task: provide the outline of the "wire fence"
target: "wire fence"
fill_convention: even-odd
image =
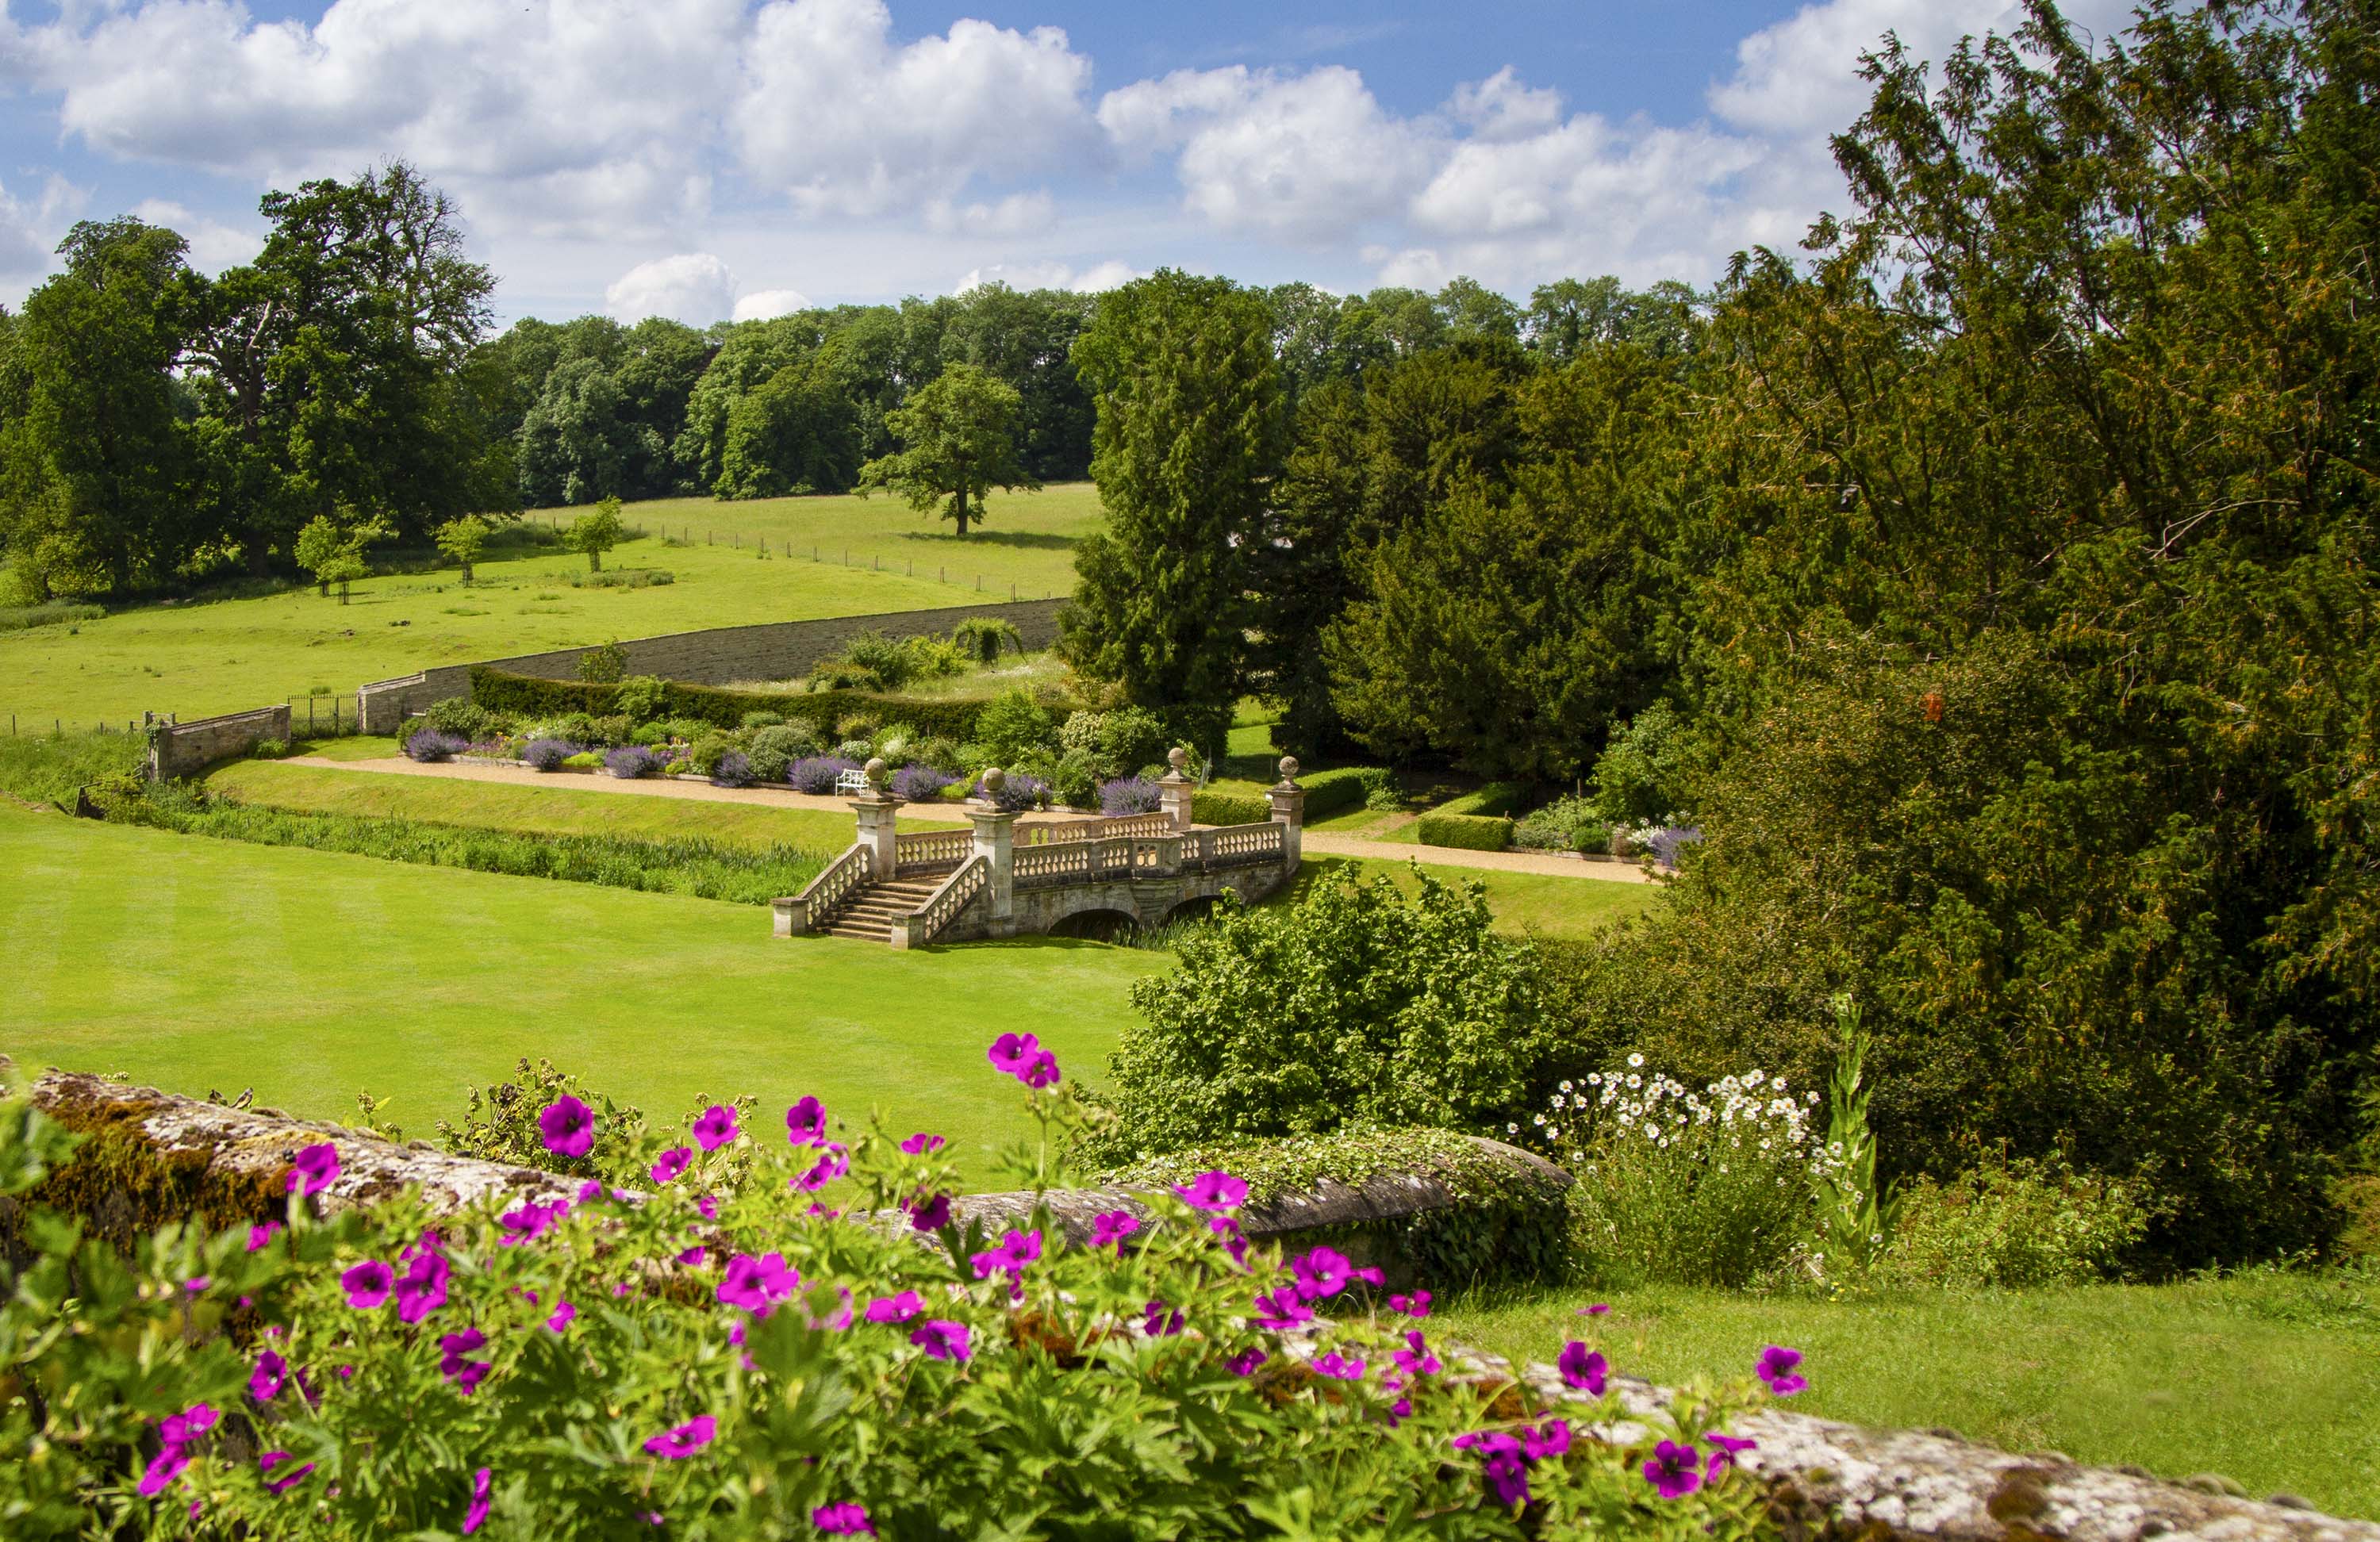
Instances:
[[[868,571],[896,573],[914,578],[921,577],[914,555],[887,559],[880,552],[855,552],[847,546],[832,547],[820,542],[800,543],[789,538],[771,538],[705,528],[703,545],[727,544],[734,550],[750,550],[762,558],[775,557],[856,568],[865,566]],[[686,523],[674,537],[664,523],[657,528],[639,525],[627,528],[632,539],[647,539],[657,534],[663,541],[693,546],[691,523]],[[929,570],[934,582],[966,589],[969,576],[963,571],[953,577],[948,564],[936,565]],[[1044,588],[1038,596],[1013,579],[1005,584],[1008,601],[1056,598],[1054,591]],[[998,595],[1002,582],[978,572],[972,576],[972,592]],[[557,516],[528,516],[558,532],[567,528]],[[722,532],[728,539],[723,542],[718,539]]]
[[[140,719],[127,719],[119,728],[114,720],[92,721],[80,719],[69,720],[53,716],[45,720],[38,714],[10,713],[8,719],[8,732],[11,736],[48,735],[54,736],[88,732],[124,734],[129,735],[145,735],[146,730]]]

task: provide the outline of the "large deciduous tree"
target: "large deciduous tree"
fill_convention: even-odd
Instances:
[[[1016,390],[976,366],[953,363],[935,382],[920,390],[887,417],[887,427],[905,446],[901,452],[873,460],[860,469],[860,491],[892,490],[919,511],[939,507],[964,538],[971,519],[981,520],[985,497],[992,487],[1038,489],[1041,483],[1022,465],[1016,441],[1023,399]]]
[[[1062,651],[1084,674],[1116,684],[1128,700],[1199,732],[1216,748],[1241,686],[1245,668],[1248,542],[1256,538],[1282,449],[1284,425],[1278,369],[1271,351],[1273,317],[1262,296],[1223,281],[1165,270],[1102,296],[1095,319],[1075,346],[1075,365],[1098,403],[1092,472],[1108,516],[1108,527],[1078,547],[1076,601],[1062,615]]]

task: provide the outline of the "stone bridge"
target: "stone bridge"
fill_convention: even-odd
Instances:
[[[1176,749],[1172,771],[1160,784],[1160,812],[1119,818],[1019,824],[1020,815],[986,807],[968,810],[972,828],[896,834],[894,820],[903,800],[885,792],[883,761],[868,763],[869,793],[854,800],[858,839],[797,895],[772,901],[777,936],[820,933],[887,942],[894,948],[1079,929],[1111,930],[1150,927],[1205,909],[1228,890],[1250,904],[1285,886],[1300,866],[1303,790],[1295,783],[1296,760],[1281,760],[1281,781],[1269,791],[1273,819],[1263,823],[1200,828],[1191,821],[1194,783],[1183,773],[1184,752]],[[1004,782],[996,768],[985,779],[995,789]]]

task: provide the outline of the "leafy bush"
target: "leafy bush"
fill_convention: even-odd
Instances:
[[[1530,813],[1513,825],[1512,844],[1521,849],[1598,853],[1609,851],[1611,832],[1596,804],[1587,799],[1565,795]]]
[[[1103,814],[1113,817],[1158,812],[1160,807],[1160,795],[1158,783],[1145,777],[1117,778],[1102,783],[1098,789],[1099,806]]]
[[[832,753],[834,757],[848,759],[861,765],[873,757],[874,747],[871,739],[863,736],[845,739],[833,747]]]
[[[103,618],[106,613],[103,606],[89,603],[60,601],[48,601],[30,605],[0,607],[0,632],[18,630],[51,625],[70,624]]]
[[[953,639],[962,651],[978,662],[988,665],[997,662],[1003,649],[1020,654],[1025,652],[1024,639],[1014,624],[1000,618],[971,616],[961,620],[953,629]]]
[[[404,741],[404,754],[418,762],[431,763],[449,761],[468,747],[468,742],[455,735],[427,727],[415,729]]]
[[[895,795],[910,802],[939,798],[943,789],[957,780],[929,765],[914,762],[905,766],[892,777],[891,789]]]
[[[654,676],[643,675],[625,678],[619,683],[612,695],[612,710],[638,722],[661,719],[664,714],[668,693],[668,684]]]
[[[987,703],[969,699],[918,700],[845,692],[827,692],[796,698],[799,714],[830,722],[847,715],[870,714],[872,723],[892,718],[911,723],[922,734],[942,735],[962,742],[973,737],[976,721]],[[576,710],[610,715],[623,710],[614,703],[617,687],[513,674],[476,665],[470,672],[474,699],[492,710],[527,716],[548,715]],[[783,696],[676,683],[664,683],[662,710],[670,717],[698,720],[721,728],[737,728],[745,713],[755,710],[786,711],[788,699]]]
[[[72,809],[78,786],[137,774],[146,762],[146,744],[140,735],[82,732],[59,735],[35,735],[0,736],[0,787],[20,798]]]
[[[258,759],[275,760],[287,757],[291,749],[287,741],[276,738],[259,741],[250,751],[251,757]]]
[[[962,757],[959,746],[945,736],[929,736],[920,740],[913,747],[912,755],[917,762],[929,765],[955,779],[964,776],[969,769]]]
[[[2146,1185],[2077,1173],[2069,1168],[2020,1160],[1982,1165],[1944,1182],[1923,1176],[1899,1193],[1899,1214],[1875,1275],[1882,1282],[1974,1288],[2024,1288],[2076,1284],[2121,1276],[2123,1259],[2146,1233],[2152,1217]]]
[[[1359,769],[1358,774],[1363,785],[1365,807],[1378,811],[1396,811],[1403,807],[1403,795],[1393,772],[1384,768],[1367,767]]]
[[[550,772],[559,770],[573,757],[583,752],[579,745],[568,741],[552,738],[540,738],[529,741],[524,747],[521,754],[522,760],[539,772]]]
[[[1595,804],[1607,823],[1670,823],[1675,812],[1690,807],[1689,787],[1699,751],[1685,723],[1667,702],[1648,706],[1611,737],[1594,766]]]
[[[1005,767],[1033,752],[1050,750],[1054,742],[1054,729],[1050,714],[1023,689],[1010,689],[985,705],[974,722],[971,737],[994,762]]]
[[[741,787],[749,785],[754,779],[747,757],[741,751],[731,749],[721,756],[710,774],[710,780],[713,785],[727,787]]]
[[[1684,847],[1702,842],[1702,833],[1697,827],[1662,826],[1651,832],[1642,845],[1659,867],[1675,871],[1679,867]]]
[[[531,1168],[625,1185],[643,1185],[649,1179],[638,1161],[646,1126],[639,1110],[616,1106],[609,1097],[586,1091],[576,1075],[560,1070],[542,1056],[534,1064],[525,1056],[518,1060],[514,1078],[489,1086],[484,1091],[471,1085],[463,1122],[458,1127],[443,1119],[437,1120],[438,1145],[456,1155],[517,1168]],[[570,1156],[550,1149],[538,1123],[538,1113],[564,1096],[574,1097],[599,1111],[592,1145],[585,1155]]]
[[[595,1178],[573,1203],[434,1215],[414,1196],[316,1220],[306,1199],[259,1198],[225,1231],[173,1224],[141,1233],[128,1259],[50,1207],[90,1175],[61,1172],[69,1139],[14,1102],[0,1107],[0,1186],[27,1208],[25,1266],[10,1269],[0,1324],[21,1383],[76,1394],[15,1398],[0,1415],[0,1436],[43,1459],[0,1463],[0,1504],[25,1542],[90,1536],[94,1517],[121,1515],[178,1536],[195,1501],[210,1533],[306,1541],[474,1532],[574,1542],[647,1535],[794,1538],[816,1535],[1225,1537],[1256,1535],[1472,1539],[1748,1536],[1761,1521],[1768,1487],[1697,1444],[1754,1404],[1748,1382],[1629,1415],[1627,1444],[1586,1437],[1622,1423],[1618,1395],[1549,1407],[1529,1388],[1451,1378],[1424,1336],[1430,1324],[1352,1311],[1294,1355],[1274,1328],[1339,1311],[1354,1265],[1327,1247],[1285,1261],[1239,1240],[1227,1191],[1200,1209],[1172,1194],[1153,1196],[1135,1249],[1069,1244],[1039,1203],[999,1237],[946,1227],[925,1247],[906,1227],[856,1225],[808,1198],[847,1166],[853,1208],[919,1210],[955,1186],[956,1169],[940,1151],[903,1151],[880,1126],[812,1145],[767,1137],[763,1117],[722,1145],[592,1110],[591,1141],[631,1173],[679,1150],[684,1168],[638,1204],[614,1201]],[[1070,1086],[1028,1094],[1050,1150],[1080,1123]],[[1067,1173],[1026,1152],[1006,1164],[1011,1180],[1042,1192]],[[1665,1471],[1696,1479],[1657,1490]]]
[[[1560,1039],[1538,1011],[1537,966],[1532,948],[1495,934],[1481,885],[1454,890],[1416,870],[1419,892],[1410,900],[1385,876],[1360,882],[1341,868],[1326,873],[1292,904],[1253,910],[1226,904],[1205,932],[1184,941],[1174,971],[1133,986],[1133,1003],[1144,1020],[1125,1031],[1112,1062],[1117,1125],[1101,1135],[1103,1159],[1120,1161],[1220,1138],[1300,1135],[1362,1123],[1482,1129],[1519,1116]]]
[[[1271,817],[1270,802],[1268,798],[1241,794],[1231,794],[1202,790],[1193,794],[1192,818],[1195,823],[1220,826],[1267,822]]]
[[[1515,822],[1506,818],[1455,814],[1435,811],[1421,816],[1415,828],[1422,844],[1450,848],[1488,851],[1503,851],[1511,843]]]
[[[784,715],[775,710],[761,710],[744,712],[738,722],[738,725],[742,730],[750,731],[781,725],[786,722]]]
[[[608,640],[602,645],[587,650],[577,661],[577,674],[580,681],[601,685],[617,684],[625,674],[626,654],[615,640]]]
[[[697,773],[708,776],[713,775],[723,757],[735,749],[734,742],[723,735],[707,734],[692,741],[687,757],[688,769]]]
[[[816,732],[806,722],[763,727],[753,735],[747,752],[755,780],[769,783],[784,782],[790,765],[797,759],[816,753],[820,747]]]
[[[880,630],[868,630],[849,639],[838,658],[824,662],[812,672],[812,683],[826,683],[829,688],[844,688],[868,681],[861,688],[898,690],[917,681],[963,674],[976,660],[961,645],[937,637],[914,636],[895,639]]]
[[[613,777],[623,779],[637,779],[651,776],[660,769],[661,759],[650,750],[641,746],[630,745],[611,749],[604,757],[604,768]]]
[[[427,726],[442,733],[460,737],[468,743],[480,740],[495,730],[497,723],[492,714],[468,698],[455,697],[434,702],[422,716]]]
[[[1304,819],[1309,821],[1318,820],[1362,805],[1366,794],[1366,773],[1377,769],[1348,767],[1302,774],[1299,783],[1305,793]]]
[[[1531,1122],[1505,1126],[1516,1137],[1539,1141],[1573,1176],[1579,1257],[1595,1282],[1621,1288],[1655,1281],[1741,1288],[1813,1257],[1813,1179],[1828,1157],[1809,1121],[1815,1092],[1792,1096],[1785,1084],[1756,1070],[1718,1079],[1697,1094],[1674,1078],[1644,1068],[1645,1056],[1634,1052],[1624,1070],[1590,1074],[1580,1087],[1566,1080]]]
[[[846,756],[807,757],[794,762],[788,767],[785,778],[796,791],[816,795],[832,795],[837,789],[837,779],[844,772],[862,769],[862,762]]]
[[[602,764],[602,755],[595,751],[589,750],[567,756],[562,763],[562,769],[576,771],[591,771],[600,769]]]
[[[1052,802],[1075,808],[1087,808],[1096,806],[1099,795],[1099,782],[1092,755],[1083,752],[1068,752],[1056,761],[1048,779]]]

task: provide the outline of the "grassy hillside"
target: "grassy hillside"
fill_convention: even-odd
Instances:
[[[652,533],[607,555],[606,570],[667,569],[675,581],[648,588],[573,588],[567,580],[587,571],[586,558],[559,550],[503,556],[479,565],[475,586],[464,589],[455,570],[363,580],[346,607],[306,588],[259,598],[143,607],[90,621],[0,633],[0,734],[12,712],[25,728],[127,721],[151,709],[191,717],[268,705],[320,688],[337,693],[425,666],[709,626],[971,604],[974,601],[1062,594],[1071,589],[1073,545],[1100,519],[1095,489],[1075,484],[990,499],[990,526],[960,540],[944,525],[888,498],[809,497],[722,504],[710,499],[657,501],[629,506],[627,517]],[[565,523],[580,510],[533,514]]]
[[[396,1097],[386,1116],[420,1131],[462,1111],[466,1083],[501,1077],[519,1056],[547,1055],[614,1097],[675,1114],[698,1096],[751,1092],[778,1110],[808,1091],[847,1118],[880,1106],[902,1126],[950,1134],[979,1175],[992,1149],[1026,1129],[1015,1087],[988,1073],[983,1048],[1002,1031],[1033,1031],[1054,1047],[1070,1074],[1096,1081],[1129,1013],[1129,983],[1170,965],[1165,954],[1042,939],[916,953],[832,939],[778,941],[747,906],[176,835],[0,808],[0,950],[10,962],[0,1050],[22,1063],[115,1072],[193,1095],[254,1087],[259,1102],[309,1116],[353,1117],[358,1089]]]

